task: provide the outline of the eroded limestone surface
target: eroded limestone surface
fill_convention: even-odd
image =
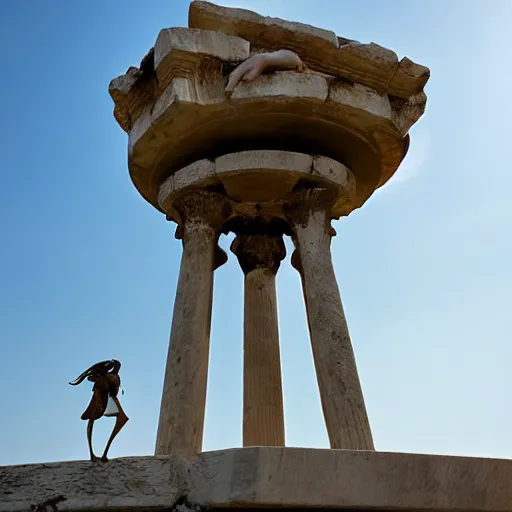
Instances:
[[[344,165],[334,160],[322,156],[282,151],[247,151],[224,155],[213,160],[204,159],[193,163],[179,170],[173,175],[169,176],[160,188],[158,199],[161,208],[172,215],[174,198],[178,198],[184,193],[193,189],[222,185],[232,203],[232,217],[257,210],[259,215],[270,217],[275,216],[285,218],[281,203],[286,202],[289,195],[300,180],[320,186],[328,185],[337,191],[337,197],[330,213],[337,218],[348,213],[352,209],[356,191],[356,181],[352,172]],[[174,221],[179,222],[179,216],[174,216]]]
[[[297,52],[309,67],[313,70],[344,78],[352,82],[368,86],[382,93],[388,93],[405,99],[421,91],[428,80],[430,74],[428,68],[417,64],[406,57],[399,61],[396,53],[375,43],[363,44],[356,41],[343,40],[333,32],[301,23],[287,21],[276,18],[265,17],[251,11],[243,9],[221,7],[209,2],[201,1],[193,1],[190,7],[189,16],[189,27],[194,28],[217,30],[249,40],[253,49],[276,49],[285,48]]]
[[[189,461],[176,457],[140,457],[120,459],[97,465],[82,461],[0,467],[0,512],[25,512],[58,497],[58,512],[175,510],[178,505],[216,509],[231,508],[286,508],[391,511],[440,512],[510,512],[512,508],[512,461],[507,460],[341,450],[323,450],[291,448],[256,447],[203,453]]]
[[[142,196],[159,209],[158,192],[165,179],[180,169],[202,159],[214,159],[228,153],[262,149],[319,154],[342,163],[351,169],[357,179],[357,190],[353,208],[359,207],[392,176],[400,164],[408,148],[408,131],[424,112],[426,99],[423,89],[429,77],[429,70],[404,57],[400,62],[395,53],[374,43],[365,44],[347,40],[327,30],[303,24],[265,17],[247,10],[222,7],[203,1],[191,2],[189,13],[189,28],[169,28],[161,31],[154,46],[154,76],[141,80],[135,67],[111,82],[109,90],[115,104],[114,114],[120,125],[129,134],[128,161],[132,180]],[[229,74],[239,65],[257,53],[290,49],[307,66],[305,73],[292,70],[266,72],[250,82],[240,81],[232,91],[225,92]]]

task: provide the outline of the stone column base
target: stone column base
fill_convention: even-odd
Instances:
[[[0,467],[0,512],[53,511],[65,512],[104,511],[190,510],[238,508],[320,509],[429,512],[510,512],[512,508],[512,460],[357,451],[269,447],[254,447],[202,453],[188,461],[172,456],[122,458],[103,464],[80,461]]]

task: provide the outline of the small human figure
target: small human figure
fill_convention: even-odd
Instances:
[[[68,384],[76,386],[86,379],[94,383],[93,390],[93,396],[87,408],[81,416],[81,420],[88,420],[87,431],[87,437],[91,461],[94,462],[98,460],[93,451],[92,442],[92,434],[94,421],[103,416],[109,417],[116,416],[116,422],[101,459],[102,462],[108,462],[107,454],[113,440],[129,419],[123,410],[117,397],[120,386],[120,382],[119,371],[122,364],[118,361],[114,359],[100,362],[92,366],[84,372],[75,380]]]

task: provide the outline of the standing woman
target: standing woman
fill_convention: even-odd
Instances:
[[[92,434],[94,421],[104,416],[108,417],[115,416],[116,422],[101,459],[104,462],[108,461],[107,454],[113,440],[129,419],[123,410],[117,397],[120,386],[120,382],[119,371],[122,364],[118,361],[113,359],[101,362],[94,365],[84,372],[75,380],[68,384],[76,386],[86,379],[94,383],[93,390],[93,396],[87,408],[81,416],[81,420],[88,420],[87,431],[87,437],[91,461],[94,462],[98,460],[93,451],[92,442]]]

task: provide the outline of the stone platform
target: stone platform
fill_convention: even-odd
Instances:
[[[82,461],[0,467],[0,512],[53,511],[158,511],[242,508],[319,509],[434,512],[510,512],[512,508],[512,460],[508,460],[377,452],[291,448],[254,447],[202,453],[189,460],[177,457],[138,457],[117,459],[105,464]]]

